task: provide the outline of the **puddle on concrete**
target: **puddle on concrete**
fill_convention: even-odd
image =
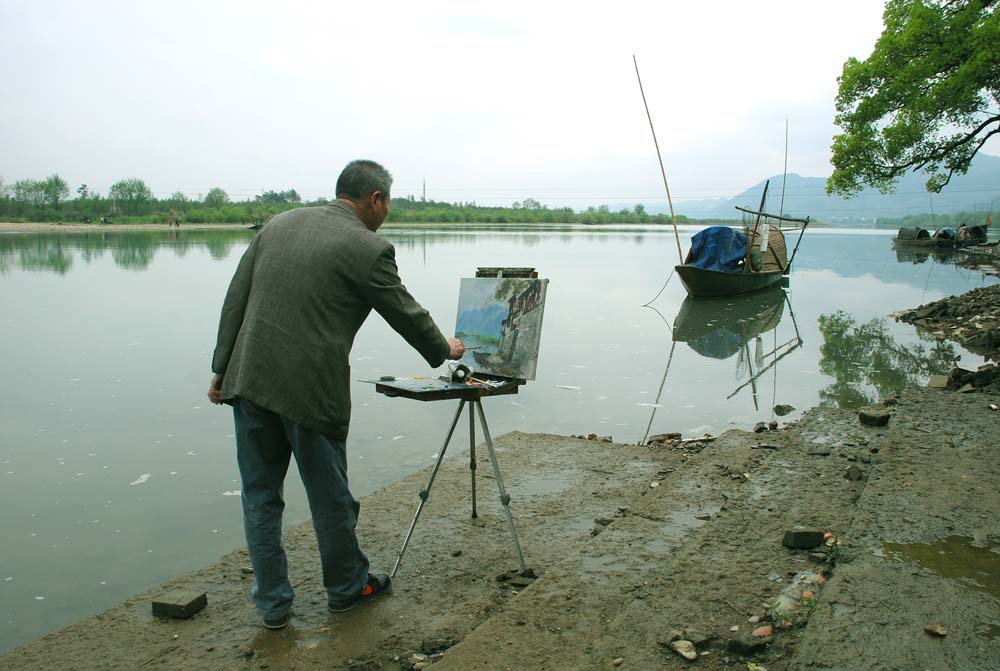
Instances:
[[[536,476],[520,477],[516,483],[516,491],[520,494],[528,496],[541,496],[561,493],[569,488],[572,484],[571,476],[565,475],[540,474]],[[515,486],[511,484],[511,489],[514,490]]]
[[[632,555],[627,558],[623,558],[617,555],[604,555],[595,557],[584,557],[582,561],[582,569],[586,572],[592,574],[615,574],[656,569],[657,562],[647,559],[643,559],[636,555]]]
[[[664,555],[678,545],[678,540],[689,530],[699,527],[705,523],[708,519],[697,519],[701,517],[714,516],[720,511],[720,506],[706,506],[698,509],[683,511],[674,511],[670,513],[670,519],[661,529],[662,534],[646,543],[646,549],[651,553],[658,555]]]
[[[971,537],[951,536],[937,542],[928,544],[917,543],[907,544],[883,543],[883,550],[886,557],[891,561],[912,563],[928,570],[937,575],[957,581],[968,588],[1000,598],[1000,553],[997,548],[978,547],[973,545]]]

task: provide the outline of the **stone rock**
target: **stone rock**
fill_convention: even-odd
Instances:
[[[931,375],[928,380],[927,387],[935,389],[947,389],[949,379],[947,375]]]
[[[767,430],[767,425],[763,422],[759,422],[754,426],[753,431],[755,433],[759,433],[763,432]]]
[[[452,647],[455,643],[454,639],[446,638],[432,638],[421,641],[421,652],[427,655],[433,655],[442,653]]]
[[[726,644],[726,650],[731,653],[745,656],[754,654],[767,646],[768,639],[753,636],[748,632],[741,632],[729,639]]]
[[[939,624],[931,624],[926,626],[925,627],[925,632],[934,636],[943,637],[947,635],[948,631],[943,625]]]
[[[152,602],[152,612],[154,616],[184,619],[188,619],[201,610],[207,605],[207,593],[190,590],[173,590],[162,595]]]
[[[713,636],[709,635],[697,630],[686,630],[684,638],[692,643],[696,647],[704,645],[712,640]]]
[[[773,431],[778,429],[778,423],[776,420],[772,420],[768,422],[768,429],[772,431]]]
[[[816,530],[795,529],[786,531],[782,543],[786,547],[792,549],[812,549],[818,547],[823,544],[825,532]]]
[[[889,394],[881,399],[878,404],[884,407],[894,406],[898,404],[899,400],[899,393],[894,391]]]
[[[844,473],[844,477],[852,481],[860,481],[863,477],[863,473],[861,469],[856,464],[852,464],[846,469]]]
[[[658,443],[661,444],[681,439],[681,433],[677,432],[667,432],[669,433],[657,434],[648,438],[647,445]]]
[[[615,658],[612,662],[614,666],[621,666],[624,661],[624,658],[620,657],[619,658]]]
[[[667,643],[674,642],[672,641],[684,639],[684,634],[681,630],[671,629],[667,636]]]
[[[793,406],[785,404],[779,404],[773,407],[774,413],[779,416],[785,416],[789,414],[795,410]]]
[[[689,641],[682,639],[673,641],[670,645],[670,648],[676,653],[687,660],[692,661],[698,658],[698,655],[694,645]]]
[[[807,454],[811,456],[828,456],[831,454],[831,450],[827,447],[823,446],[815,446],[810,448]]]
[[[773,632],[773,627],[770,625],[764,625],[757,628],[753,631],[752,636],[760,638],[764,638],[772,636]]]
[[[870,426],[883,426],[887,425],[891,416],[891,412],[884,408],[880,408],[876,406],[870,406],[863,408],[858,411],[858,416],[861,423]]]
[[[962,386],[956,390],[958,394],[959,393],[970,393],[976,390],[974,386],[969,383],[967,383]]]

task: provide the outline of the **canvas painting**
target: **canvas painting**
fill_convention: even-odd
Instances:
[[[502,278],[462,278],[461,283],[455,337],[462,339],[467,349],[462,361],[474,371],[505,377],[534,380],[539,350],[545,297],[548,279]]]

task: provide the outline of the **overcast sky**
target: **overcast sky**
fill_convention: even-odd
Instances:
[[[59,173],[75,188],[82,182],[104,193],[116,179],[141,176],[159,197],[179,190],[194,198],[219,185],[236,200],[270,189],[296,188],[304,197],[331,197],[337,174],[349,159],[364,157],[380,161],[395,175],[394,196],[419,195],[425,179],[429,198],[448,201],[509,202],[531,197],[556,206],[664,199],[659,168],[632,61],[637,58],[674,200],[732,196],[763,178],[782,173],[786,117],[789,122],[788,172],[828,176],[837,78],[847,57],[866,58],[881,32],[883,3],[877,0],[662,2],[557,3],[553,2],[212,2],[0,0],[0,174],[7,182]]]

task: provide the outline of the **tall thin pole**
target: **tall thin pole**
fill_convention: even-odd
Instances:
[[[788,139],[788,119],[786,118],[785,148],[784,163],[784,167],[781,199],[779,209],[779,215],[784,216],[783,204],[784,200],[787,174]]]
[[[680,264],[684,263],[674,211],[660,151],[647,102],[644,93],[635,56],[633,54],[633,59],[642,97],[649,122],[660,167],[669,207],[677,246]]]

